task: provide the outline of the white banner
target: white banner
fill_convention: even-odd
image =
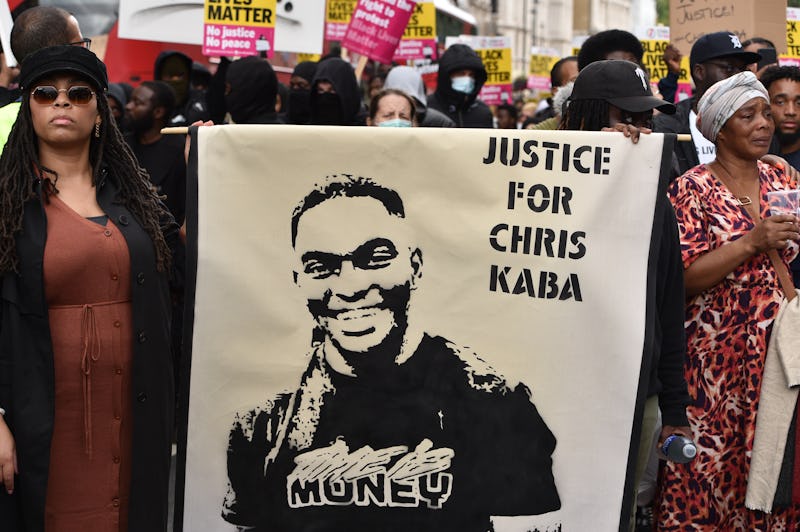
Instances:
[[[490,519],[498,531],[612,531],[619,527],[646,323],[648,258],[664,137],[645,134],[635,146],[621,135],[607,133],[464,130],[311,127],[307,126],[217,126],[199,129],[195,140],[198,217],[190,212],[190,263],[197,263],[187,439],[183,530],[227,531],[239,526],[262,530],[488,530]]]
[[[203,0],[120,0],[119,13],[119,36],[122,38],[201,45],[203,41]],[[322,48],[325,7],[325,0],[302,0],[298,2],[278,1],[275,35],[275,49],[279,51],[321,54]],[[236,3],[225,2],[220,9],[236,9]]]

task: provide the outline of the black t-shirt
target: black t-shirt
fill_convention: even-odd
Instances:
[[[159,194],[167,196],[164,202],[179,225],[183,223],[185,215],[186,189],[186,167],[184,155],[185,139],[183,135],[165,135],[153,144],[140,144],[133,134],[129,134],[126,139],[139,163],[148,173],[151,181],[157,188]]]
[[[540,416],[524,384],[511,388],[476,357],[471,360],[442,338],[425,336],[415,354],[380,382],[338,375],[330,371],[318,350],[303,378],[298,393],[281,395],[265,409],[240,416],[231,431],[228,450],[229,492],[222,515],[229,522],[261,531],[486,531],[490,528],[489,515],[535,515],[561,508],[552,473],[551,456],[557,441]]]

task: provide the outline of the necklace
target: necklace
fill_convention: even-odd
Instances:
[[[731,173],[723,163],[717,158],[714,162],[726,173],[730,181],[729,183],[724,183],[727,187],[733,194],[739,205],[743,206],[747,206],[753,203],[752,199],[746,195],[741,195],[734,191],[732,186],[731,186],[734,179]]]

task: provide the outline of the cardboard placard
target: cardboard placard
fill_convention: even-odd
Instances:
[[[219,0],[204,0],[203,54],[207,56],[250,56],[265,52],[267,57],[272,57],[274,53],[275,21],[276,0],[253,0],[247,5],[230,5]]]
[[[373,60],[387,64],[391,63],[392,59],[411,16],[414,11],[415,0],[359,0],[341,45],[352,51],[368,57]]]
[[[647,28],[639,35],[644,51],[642,62],[648,73],[654,93],[658,90],[657,83],[668,74],[668,68],[663,56],[664,51],[670,42],[670,28],[665,26],[656,26]],[[675,103],[692,95],[692,85],[690,71],[689,55],[684,54],[681,60],[681,71],[678,82],[678,87],[674,101]]]
[[[786,44],[784,39],[786,22],[784,17],[787,6],[786,0],[670,0],[670,15],[671,41],[683,54],[688,56],[695,41],[706,34],[718,31],[729,31],[737,35],[741,41],[757,36],[772,40],[776,45],[778,52],[786,53]]]
[[[787,7],[786,26],[786,33],[787,53],[779,55],[779,61],[780,65],[791,66],[800,66],[800,8],[795,8]]]
[[[326,5],[325,26],[325,40],[341,41],[345,35],[353,13],[357,4],[357,0],[328,0]]]
[[[434,2],[420,2],[415,5],[414,11],[410,18],[394,56],[394,62],[400,62],[409,60],[430,58],[436,60],[437,54],[436,8]]]
[[[547,91],[551,90],[551,85],[550,72],[555,64],[562,58],[556,49],[537,47],[532,47],[528,73],[527,88],[539,91]]]

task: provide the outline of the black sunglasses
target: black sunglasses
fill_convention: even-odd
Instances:
[[[38,104],[47,105],[54,103],[58,97],[59,93],[66,92],[69,102],[75,105],[85,105],[90,102],[95,93],[89,86],[73,86],[67,89],[58,89],[53,86],[38,86],[32,90],[31,95],[32,99]]]

